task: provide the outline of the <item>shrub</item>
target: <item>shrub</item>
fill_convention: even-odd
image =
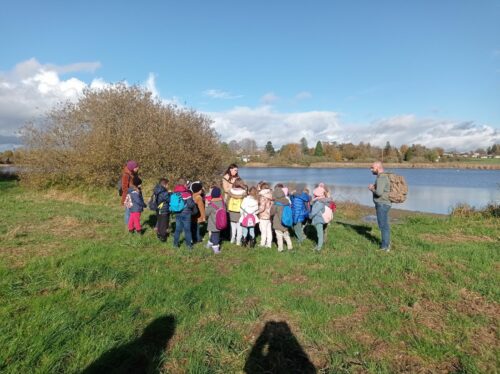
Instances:
[[[50,111],[42,123],[29,125],[22,130],[25,147],[21,177],[23,181],[40,185],[57,184],[78,184],[115,185],[125,162],[130,159],[140,162],[142,175],[148,177],[168,176],[174,178],[181,176],[206,180],[223,169],[227,152],[222,147],[217,133],[210,127],[211,121],[206,117],[192,110],[181,109],[171,105],[167,105],[154,98],[151,93],[137,86],[130,87],[123,84],[118,84],[99,90],[86,89],[77,103],[64,103]]]

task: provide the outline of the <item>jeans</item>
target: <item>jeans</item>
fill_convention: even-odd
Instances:
[[[322,223],[318,223],[314,225],[317,233],[317,237],[318,239],[317,246],[314,248],[319,251],[322,249],[324,241],[324,224]]]
[[[184,231],[186,245],[190,248],[192,247],[191,223],[191,214],[176,214],[176,226],[174,236],[174,246],[179,248],[179,240],[181,232]]]
[[[249,232],[251,238],[254,239],[255,239],[255,228],[253,227],[242,227],[242,237],[243,239],[247,239],[247,236]]]
[[[201,242],[202,240],[200,231],[201,229],[201,224],[195,221],[194,223],[193,221],[191,226],[192,232],[193,242],[196,243]]]
[[[303,228],[303,223],[301,222],[297,222],[293,227],[294,232],[299,242],[300,243],[302,243],[304,241]]]
[[[389,211],[391,207],[390,205],[377,203],[375,201],[375,206],[378,226],[381,232],[381,249],[388,249],[390,245],[390,236],[389,215]]]
[[[210,243],[212,243],[212,245],[219,245],[220,243],[220,232],[218,231],[213,231],[215,232],[211,232],[210,239]]]
[[[128,225],[130,217],[130,209],[126,207],[125,206],[124,217],[124,221],[125,225],[129,226]]]

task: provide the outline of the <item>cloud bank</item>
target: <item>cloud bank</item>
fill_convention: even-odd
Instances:
[[[262,104],[256,107],[238,106],[225,111],[204,113],[213,118],[213,125],[223,141],[240,140],[244,138],[254,139],[260,147],[270,140],[278,147],[286,143],[297,142],[304,136],[312,147],[318,140],[356,143],[363,142],[383,146],[387,141],[396,146],[403,144],[422,144],[430,147],[439,146],[446,149],[467,150],[487,147],[495,143],[500,143],[500,130],[492,126],[473,122],[430,118],[421,118],[413,114],[399,115],[387,118],[382,118],[368,124],[354,125],[345,122],[339,113],[332,111],[315,111],[289,112],[279,111],[273,106],[280,98],[271,91],[261,97]],[[89,84],[75,77],[61,78],[62,75],[84,71],[93,73],[102,65],[98,62],[81,62],[63,66],[39,63],[35,58],[19,63],[9,72],[0,72],[0,150],[17,147],[20,142],[16,134],[26,122],[42,117],[49,109],[59,102],[77,99],[85,87],[100,89],[112,84],[101,78],[94,78]],[[156,76],[151,72],[143,85],[165,103],[173,103],[179,105],[178,100],[162,98],[156,86]],[[204,96],[216,99],[227,99],[241,97],[222,90],[212,89],[204,92]],[[307,90],[294,95],[294,100],[307,100],[313,97]]]

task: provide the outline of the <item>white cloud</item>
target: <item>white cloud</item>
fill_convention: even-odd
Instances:
[[[362,142],[383,146],[389,141],[392,145],[397,146],[404,144],[421,144],[431,147],[442,147],[446,149],[471,150],[480,147],[487,147],[495,143],[500,143],[500,131],[490,126],[476,124],[472,122],[442,120],[419,118],[413,115],[401,115],[379,120],[364,126],[354,126],[342,122],[339,113],[328,111],[314,111],[294,113],[285,113],[276,111],[270,106],[262,106],[257,108],[239,107],[224,112],[206,113],[215,121],[213,126],[220,135],[223,141],[240,140],[244,138],[250,138],[256,140],[257,144],[262,146],[270,139],[276,147],[288,143],[297,143],[304,136],[310,144],[314,144],[319,140],[324,141],[351,142],[355,144]]]
[[[203,92],[203,95],[214,99],[235,99],[240,98],[243,96],[241,95],[236,95],[232,94],[229,92],[217,89],[208,89]]]
[[[261,102],[265,105],[269,105],[279,100],[279,97],[273,92],[268,92],[261,97]]]
[[[299,92],[296,96],[295,94],[295,100],[299,101],[308,99],[312,98],[312,94],[310,92],[306,91],[301,91],[303,92]]]

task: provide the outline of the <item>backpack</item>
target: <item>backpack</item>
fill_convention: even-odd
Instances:
[[[157,194],[153,192],[149,201],[148,204],[149,209],[153,211],[157,211],[158,209],[158,201],[157,203],[158,198],[158,194]]]
[[[185,202],[182,197],[180,192],[176,192],[171,195],[169,204],[169,208],[170,212],[177,213],[181,212],[184,210],[185,206]]]
[[[404,177],[403,176],[391,173],[386,173],[389,179],[390,184],[389,199],[392,203],[402,203],[406,200],[408,192],[408,186]]]
[[[329,223],[333,218],[333,210],[330,206],[330,204],[326,205],[325,203],[324,210],[322,213],[322,217],[324,221],[325,224]]]
[[[256,219],[255,215],[250,213],[251,214],[247,214],[243,217],[241,225],[244,227],[255,227],[256,223]]]
[[[133,205],[132,198],[131,200],[131,195],[129,194],[127,194],[124,202],[124,206],[129,209],[131,209]]]
[[[228,204],[228,211],[233,212],[239,213],[241,208],[242,198],[238,198],[230,197]]]
[[[284,207],[283,208],[281,220],[282,225],[286,227],[292,227],[293,225],[293,217],[292,208],[291,210],[290,204],[286,205],[278,202],[275,202],[276,205]]]
[[[216,209],[215,220],[215,225],[217,230],[224,230],[227,226],[227,214],[225,209],[224,202],[222,202],[222,207],[218,208],[214,203],[210,202],[209,203],[210,205]]]
[[[337,209],[336,203],[333,201],[332,200],[329,204],[329,207],[332,211],[334,214],[336,211],[336,207]]]

